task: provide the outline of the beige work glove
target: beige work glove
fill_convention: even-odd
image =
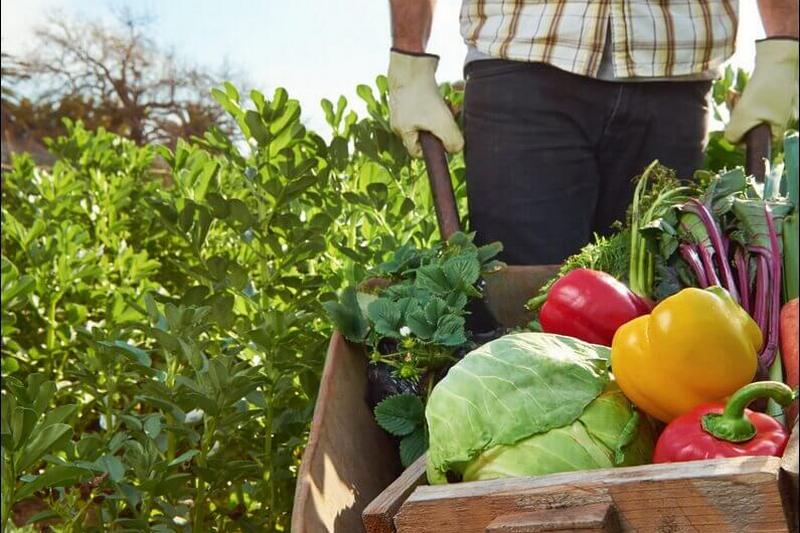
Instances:
[[[429,131],[441,140],[446,150],[451,153],[460,151],[463,147],[463,138],[450,110],[440,94],[434,77],[438,62],[438,56],[423,54],[416,55],[392,50],[390,54],[390,60],[388,72],[390,118],[391,128],[399,135],[411,156],[422,157],[422,150],[419,141],[419,131]]]
[[[769,123],[774,137],[782,136],[790,121],[798,114],[798,40],[778,38],[764,40],[756,42],[756,57],[754,71],[741,96],[731,112],[731,118],[725,130],[725,138],[732,143],[738,143],[750,129],[762,123]]]

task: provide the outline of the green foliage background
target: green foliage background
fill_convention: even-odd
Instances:
[[[423,163],[411,160],[388,125],[387,80],[380,76],[373,87],[357,87],[369,116],[358,117],[343,99],[321,102],[330,130],[329,140],[303,126],[300,105],[279,88],[269,99],[254,90],[246,100],[228,83],[213,95],[236,121],[247,150],[214,128],[203,137],[178,142],[174,152],[154,145],[141,147],[103,130],[92,132],[68,122],[67,134],[48,143],[58,162],[50,169],[38,168],[28,156],[18,156],[2,177],[2,525],[10,525],[15,503],[23,519],[61,531],[266,531],[288,529],[297,467],[306,438],[331,326],[322,307],[340,290],[365,278],[368,266],[379,264],[405,243],[427,248],[438,238]],[[740,163],[742,153],[726,145],[713,133],[709,168]],[[465,213],[464,169],[461,154],[450,160],[458,200]],[[461,108],[461,94],[445,84],[443,94],[454,108]],[[158,155],[169,164],[168,180],[151,170]],[[716,106],[722,106],[733,82],[715,89]]]
[[[359,119],[343,99],[321,102],[331,129],[330,142],[302,125],[300,105],[280,89],[269,99],[254,90],[247,103],[230,84],[213,94],[236,120],[249,149],[243,149],[217,130],[178,145],[173,153],[161,147],[139,147],[106,131],[88,132],[79,124],[68,124],[68,134],[48,143],[58,160],[52,169],[37,168],[28,157],[18,157],[3,178],[2,216],[3,456],[3,524],[7,523],[13,503],[33,494],[45,503],[37,520],[58,519],[57,530],[282,530],[288,526],[297,465],[304,445],[330,328],[322,306],[342,288],[365,277],[367,266],[377,264],[402,245],[430,246],[436,229],[421,162],[411,160],[388,126],[386,79],[379,77],[374,88],[359,86],[358,95],[366,102],[369,115]],[[169,187],[150,170],[157,153],[169,164]],[[451,162],[460,185],[463,181],[463,166],[459,156]],[[29,446],[43,432],[53,433],[46,445]],[[455,105],[460,97],[447,86],[442,90]]]

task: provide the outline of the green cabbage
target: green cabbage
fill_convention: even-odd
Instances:
[[[430,443],[428,453],[428,479],[431,484],[446,483],[450,471],[467,481],[513,476],[531,476],[567,471],[642,464],[650,461],[654,437],[649,422],[639,414],[617,387],[608,371],[609,349],[563,336],[540,333],[520,333],[502,337],[475,350],[450,369],[447,375],[432,391],[426,409]]]

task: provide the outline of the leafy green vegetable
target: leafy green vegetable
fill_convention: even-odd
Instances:
[[[408,394],[398,394],[387,398],[376,405],[374,412],[377,423],[390,434],[402,438],[400,442],[400,452],[401,462],[404,467],[408,466],[424,453],[427,447],[427,441],[424,406],[419,396]]]
[[[619,451],[632,465],[648,461],[653,439],[642,426],[631,437],[628,423],[635,412],[629,402],[611,385],[607,364],[609,349],[562,336],[539,333],[517,333],[492,341],[473,351],[451,368],[446,377],[435,386],[429,398],[426,410],[430,439],[428,478],[431,483],[445,483],[450,471],[463,475],[464,479],[486,479],[503,475],[531,475],[572,469],[612,466]],[[636,447],[628,448],[629,441],[637,441]]]
[[[589,404],[580,416],[570,424],[528,437],[513,445],[500,445],[489,448],[468,464],[463,473],[462,481],[475,481],[522,475],[529,476],[571,471],[645,464],[650,460],[654,442],[654,436],[648,422],[642,420],[636,410],[614,383],[610,382],[599,396]]]
[[[654,161],[644,171],[637,181],[632,202],[629,211],[628,222],[631,234],[630,245],[628,284],[632,291],[640,296],[648,298],[652,297],[655,275],[655,259],[642,230],[653,227],[654,222],[662,217],[670,210],[688,199],[695,191],[690,187],[681,185],[676,178],[674,171],[665,167]]]

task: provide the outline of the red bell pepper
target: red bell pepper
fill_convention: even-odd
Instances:
[[[591,343],[610,346],[616,330],[622,325],[639,316],[647,314],[651,311],[651,304],[635,294],[622,283],[612,276],[604,272],[580,268],[570,272],[553,284],[540,311],[539,320],[544,332],[570,336]]]
[[[781,405],[788,405],[796,395],[786,384],[773,381],[761,381],[746,385],[733,394],[726,404],[714,403],[702,405],[675,419],[665,428],[657,442],[653,458],[653,463],[659,463],[746,456],[781,456],[789,439],[789,434],[785,427],[773,418],[765,414],[751,411],[745,407],[756,398],[769,397]]]

